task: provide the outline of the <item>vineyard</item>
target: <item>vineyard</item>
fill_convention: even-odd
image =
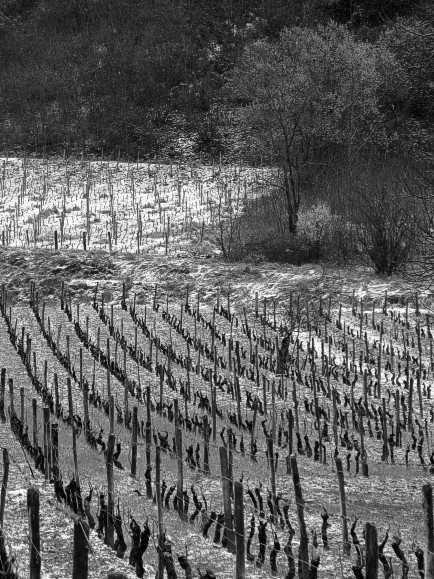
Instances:
[[[181,254],[193,244],[203,243],[205,231],[212,230],[221,225],[226,218],[238,216],[246,199],[255,199],[264,186],[264,177],[270,170],[263,167],[256,169],[224,166],[220,163],[210,166],[161,163],[135,163],[131,164],[101,160],[90,162],[46,160],[42,165],[38,159],[1,159],[0,191],[1,207],[0,214],[0,232],[2,244],[14,247],[65,249],[90,249],[142,253]]]
[[[0,225],[3,275],[0,296],[0,437],[4,449],[0,509],[0,555],[4,577],[116,577],[195,577],[224,579],[235,577],[330,578],[423,577],[424,563],[431,570],[434,546],[431,483],[434,470],[433,342],[434,322],[430,297],[397,282],[368,281],[366,272],[351,279],[321,273],[318,268],[241,267],[212,259],[186,258],[184,252],[201,252],[216,224],[260,193],[264,169],[145,164],[43,162],[4,159],[2,172]]]

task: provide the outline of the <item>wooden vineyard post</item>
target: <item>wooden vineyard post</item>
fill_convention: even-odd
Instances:
[[[267,303],[266,298],[264,298],[263,305],[263,335],[265,341],[266,339],[266,325],[267,307]]]
[[[161,451],[160,446],[156,446],[155,476],[156,498],[158,522],[158,543],[159,547],[158,568],[156,579],[163,579],[164,575],[164,568],[162,552],[164,532],[163,519],[163,513],[161,493]]]
[[[51,436],[50,429],[50,409],[47,407],[43,407],[43,422],[44,430],[43,428],[44,464],[45,480],[49,480],[50,476],[50,462],[51,464],[49,448],[50,450],[50,440]]]
[[[75,476],[77,484],[79,485],[78,464],[77,452],[76,441],[76,435],[73,418],[73,405],[72,390],[71,381],[70,377],[67,377],[68,398],[69,410],[69,416],[71,420],[72,428],[72,445],[74,465]]]
[[[237,407],[237,411],[238,423],[242,424],[241,400],[241,392],[239,380],[238,376],[234,373],[234,385],[236,396]]]
[[[294,379],[293,384],[293,388],[292,395],[293,393],[294,412],[295,418],[296,432],[300,432],[299,426],[298,405],[297,393],[296,388],[296,383]]]
[[[324,375],[325,370],[324,361],[324,339],[321,339],[321,373],[323,377]]]
[[[160,368],[159,377],[160,381],[159,384],[160,388],[159,393],[159,408],[160,414],[162,417],[163,409],[163,398],[164,378],[164,369],[162,365]],[[156,348],[156,351],[158,351],[158,348]]]
[[[365,367],[363,374],[363,383],[364,401],[365,407],[368,408],[368,394],[367,389],[368,391],[367,382],[367,370]]]
[[[44,387],[47,391],[48,389],[48,363],[46,359],[45,358],[44,365]]]
[[[262,375],[263,391],[263,403],[264,415],[266,416],[268,415],[267,408],[267,395],[266,382],[266,378],[264,374]]]
[[[88,390],[89,390],[87,382],[84,385],[82,374],[83,361],[82,357],[83,355],[82,348],[80,348],[80,384],[82,389],[83,395],[83,400],[84,422],[84,433],[86,440],[89,433],[90,424],[89,417],[89,402],[88,398],[89,394]]]
[[[15,412],[14,405],[14,391],[13,378],[9,378],[8,383],[9,388],[10,408],[11,418]]]
[[[413,410],[413,389],[414,383],[413,378],[410,378],[409,382],[409,386],[408,407],[408,424],[409,428],[411,428],[413,421],[413,416],[412,418]]]
[[[378,398],[380,401],[382,397],[381,394],[381,373],[382,355],[382,351],[383,329],[383,322],[381,322],[380,329],[380,338],[379,345],[378,364],[377,370],[378,378],[378,386],[377,390]]]
[[[59,379],[56,373],[54,373],[54,408],[56,416],[59,417],[60,402],[59,395]]]
[[[225,521],[225,528],[224,533],[227,540],[227,550],[235,555],[235,539],[232,520],[232,512],[230,490],[230,485],[228,460],[227,449],[222,445],[219,449],[220,455],[221,476],[223,496],[223,501]]]
[[[110,360],[110,341],[108,337],[107,340],[107,352],[106,350],[107,358],[107,396],[110,400],[111,396],[111,384],[110,369],[111,365]]]
[[[26,347],[26,363],[30,364],[31,362],[31,339],[28,333],[27,332]],[[36,362],[36,352],[33,352],[34,370],[35,377],[37,373],[36,371],[37,369]]]
[[[267,446],[269,463],[270,473],[271,490],[273,511],[271,514],[271,522],[274,527],[276,523],[276,515],[275,511],[276,499],[276,487],[275,466],[274,457],[273,440],[271,437],[267,439]]]
[[[25,400],[24,396],[25,392],[25,388],[24,387],[20,387],[20,419],[23,424],[24,424],[25,420]]]
[[[383,438],[383,459],[386,463],[388,461],[389,453],[388,445],[387,428],[386,401],[384,397],[382,399],[382,406]]]
[[[396,439],[395,437],[397,447],[402,447],[401,438],[401,432],[400,411],[400,393],[398,388],[397,387],[395,394],[395,403],[396,419]]]
[[[309,579],[309,566],[308,559],[309,555],[308,550],[308,537],[304,515],[304,506],[301,483],[298,468],[297,460],[295,455],[291,455],[290,459],[293,482],[296,502],[300,533],[300,542],[298,560],[299,558],[299,579]]]
[[[232,500],[234,498],[233,489],[233,437],[232,428],[228,426],[227,430],[228,436],[228,466],[230,495]]]
[[[89,527],[86,521],[80,517],[77,517],[74,522],[73,554],[73,570],[72,575],[73,579],[88,579],[89,563]]]
[[[356,360],[355,362],[356,356],[356,351],[355,340],[353,337],[352,344],[352,366],[351,371],[355,373],[356,371]]]
[[[288,455],[286,460],[287,464],[287,474],[291,474],[291,463],[290,458],[293,453],[293,433],[294,423],[293,414],[291,409],[289,409],[288,412]]]
[[[59,464],[58,441],[58,423],[52,425],[51,430],[51,436],[52,458],[52,468],[53,476],[54,480],[59,480]]]
[[[7,489],[8,485],[9,469],[10,462],[9,461],[9,455],[8,451],[5,447],[3,450],[3,476],[1,492],[0,503],[0,528],[3,529],[4,523],[4,518],[6,499]]]
[[[258,392],[259,392],[260,384],[259,363],[258,352],[258,345],[256,342],[255,347],[255,368],[256,384]]]
[[[170,382],[171,376],[171,362],[172,352],[172,348],[171,344],[168,345],[167,358],[167,374],[169,382]]]
[[[109,432],[110,434],[114,434],[115,413],[114,412],[115,407],[114,402],[114,397],[110,395],[109,400]]]
[[[421,385],[421,374],[419,369],[416,371],[417,387],[419,402],[419,408],[420,416],[423,420],[424,417],[423,406],[422,394]]]
[[[29,546],[30,558],[29,562],[30,572],[30,579],[41,579],[40,532],[39,507],[39,491],[33,487],[27,490],[27,505],[29,524]]]
[[[107,478],[107,490],[108,494],[107,507],[107,526],[106,543],[110,548],[114,549],[114,527],[113,523],[114,509],[114,489],[113,466],[113,459],[115,443],[115,438],[114,434],[109,434],[108,440],[106,464]]]
[[[425,579],[434,579],[434,528],[433,505],[433,493],[431,484],[425,484],[422,488],[422,504],[424,513],[425,533],[425,546],[424,553],[425,575]]]
[[[368,522],[365,526],[365,534],[366,556],[366,577],[370,579],[378,579],[378,560],[379,560],[377,531],[376,527],[372,524]]]
[[[344,474],[343,470],[342,461],[338,456],[335,460],[336,462],[337,472],[339,488],[340,496],[341,507],[342,529],[343,547],[343,551],[345,555],[349,555],[350,551],[350,545],[348,537],[347,513],[346,508],[346,502],[344,480]]]
[[[37,424],[37,402],[36,398],[32,398],[32,423],[33,437],[33,441],[34,445],[37,445],[38,438],[37,433],[38,429]]]
[[[217,393],[216,386],[214,385],[211,390],[213,403],[212,404],[212,418],[213,424],[212,428],[213,440],[214,444],[216,442],[217,424],[217,407],[216,409],[217,403]]]
[[[203,418],[204,438],[204,457],[203,461],[204,467],[204,472],[209,474],[210,472],[209,459],[209,427],[208,416],[204,414]]]
[[[5,410],[5,397],[6,377],[6,368],[2,368],[1,370],[0,387],[0,402],[3,413]]]
[[[177,485],[177,508],[180,518],[184,520],[186,513],[184,513],[183,488],[184,490],[183,464],[183,455],[182,436],[182,432],[179,427],[176,432],[176,448],[178,464]]]
[[[257,400],[255,400],[254,405],[254,410],[252,422],[251,443],[251,448],[250,452],[252,461],[256,460],[254,452],[253,453],[254,448],[255,436],[255,432],[257,416],[258,408],[258,404]]]
[[[152,442],[151,429],[151,417],[150,394],[150,386],[148,385],[146,389],[147,418],[146,421],[146,463],[147,471],[150,472],[152,467],[151,462],[151,446]],[[152,487],[150,479],[146,479],[146,495],[148,499],[152,499]]]
[[[417,332],[418,349],[418,353],[419,365],[421,369],[422,361],[422,353],[421,338],[421,334],[420,323],[418,320],[416,328]]]
[[[246,570],[245,567],[245,546],[244,513],[244,491],[242,482],[234,482],[235,502],[235,529],[236,551],[236,568],[235,579],[245,579]]]
[[[394,352],[393,343],[391,337],[390,344],[390,368],[392,373],[395,373],[395,369]]]
[[[333,434],[334,438],[335,448],[338,448],[338,430],[337,432],[338,422],[337,408],[336,397],[336,389],[334,386],[332,391],[333,411]]]
[[[188,417],[188,400],[190,389],[190,385],[189,376],[188,374],[188,378],[186,387],[185,387],[183,396],[184,400],[184,406],[185,418],[187,421]]]
[[[129,398],[128,381],[129,380],[125,379],[124,386],[124,426],[127,427],[129,416]],[[126,376],[126,354],[127,352],[125,347],[123,350],[123,359],[124,357],[123,363],[125,378]],[[139,369],[138,367],[138,371],[139,373]]]
[[[363,476],[368,477],[368,466],[366,458],[367,457],[365,449],[364,440],[364,434],[363,415],[361,410],[359,410],[359,417],[360,439],[360,446],[362,462],[362,474]]]
[[[68,335],[66,335],[66,341],[67,355],[67,359],[68,371],[72,370],[71,369],[71,365],[70,348],[70,336]]]
[[[272,438],[274,444],[276,441],[276,416],[275,395],[275,382],[273,379],[272,384],[272,415],[271,419],[272,423]]]
[[[323,462],[322,458],[323,452],[322,443],[321,422],[320,418],[318,401],[316,381],[315,377],[315,373],[313,370],[312,375],[312,379],[314,390],[314,398],[315,414],[317,426],[319,443],[319,462],[321,463]]]
[[[132,448],[131,471],[131,476],[135,477],[137,472],[137,447],[138,425],[138,409],[137,405],[133,407],[132,426],[132,442],[131,446]]]

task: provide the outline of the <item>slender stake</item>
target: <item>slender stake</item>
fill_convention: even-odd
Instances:
[[[335,461],[336,461],[337,472],[339,487],[341,507],[342,528],[343,550],[344,554],[348,556],[350,553],[350,545],[348,537],[347,513],[346,508],[346,504],[344,476],[342,461],[340,457],[336,457]]]
[[[39,491],[33,487],[27,490],[27,506],[29,522],[29,548],[30,558],[29,562],[30,574],[30,579],[39,579],[41,578],[40,531],[39,506]]]
[[[155,579],[163,579],[164,575],[164,564],[162,554],[162,549],[164,542],[164,531],[163,512],[161,496],[161,451],[160,446],[156,446],[155,475],[156,501],[157,505],[158,527],[158,543],[160,548],[159,553],[157,574]]]
[[[295,455],[291,455],[290,459],[293,482],[295,494],[300,533],[299,560],[299,579],[309,579],[308,546],[308,537],[304,515],[304,502],[303,500],[301,483],[298,468],[297,459]]]
[[[177,490],[177,508],[180,518],[184,519],[185,515],[184,510],[183,491],[184,487],[183,466],[183,455],[182,436],[182,432],[179,427],[176,432],[176,446],[178,465]]]
[[[244,491],[242,482],[234,482],[235,500],[235,528],[236,550],[236,568],[235,579],[245,579],[246,572],[245,565],[245,546],[244,513]]]
[[[433,493],[431,484],[425,484],[422,488],[422,502],[424,514],[425,532],[425,551],[424,555],[425,571],[425,579],[434,579],[434,529],[433,506]]]
[[[131,475],[136,477],[137,469],[137,447],[138,425],[138,409],[137,405],[133,407],[132,428],[132,448],[131,471]]]
[[[209,474],[210,472],[209,461],[209,429],[208,416],[204,414],[203,418],[204,438],[204,457],[203,461],[204,465],[204,472]]]
[[[108,494],[107,507],[107,527],[106,542],[109,547],[114,548],[114,527],[113,523],[114,515],[114,489],[113,466],[113,459],[115,444],[115,438],[114,434],[109,434],[107,448],[106,468],[107,476],[107,490]]]
[[[43,407],[43,418],[44,430],[43,435],[44,445],[44,462],[45,480],[49,480],[50,476],[50,462],[51,464],[50,455],[50,441],[51,437],[50,426],[50,409],[47,407]]]
[[[37,418],[37,402],[36,398],[32,398],[32,417],[33,435],[33,439],[34,445],[37,445],[38,440],[37,431],[38,433]]]
[[[378,545],[377,532],[376,527],[372,524],[368,522],[365,526],[365,534],[366,556],[366,577],[370,579],[378,579]]]
[[[219,447],[220,456],[221,476],[223,496],[223,500],[225,520],[225,531],[224,531],[227,541],[227,550],[235,555],[235,538],[233,529],[232,514],[230,491],[230,485],[229,470],[227,450],[224,446]]]
[[[73,564],[72,579],[87,579],[89,570],[89,526],[87,522],[79,516],[74,523],[73,554]]]
[[[4,523],[4,518],[6,498],[8,484],[9,470],[9,464],[10,466],[8,449],[4,447],[3,452],[3,476],[1,492],[0,505],[0,528],[3,529]]]

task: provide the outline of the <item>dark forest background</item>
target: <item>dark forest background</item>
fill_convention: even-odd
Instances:
[[[189,154],[230,157],[240,153],[236,127],[231,121],[231,100],[225,92],[225,81],[242,57],[244,49],[258,39],[276,40],[283,29],[297,26],[312,28],[332,20],[345,25],[359,38],[376,43],[388,29],[395,32],[397,56],[411,72],[411,90],[404,107],[390,102],[390,115],[410,120],[415,134],[429,134],[434,120],[434,13],[429,2],[408,0],[214,0],[2,0],[0,14],[0,143],[3,152],[56,153],[108,155],[126,157],[178,156]],[[423,25],[430,34],[429,39],[418,28]]]
[[[364,259],[383,275],[411,269],[414,279],[432,284],[434,271],[434,4],[427,0],[0,0],[0,149],[3,154],[100,158],[218,161],[235,164],[273,166],[274,178],[261,182],[261,196],[239,216],[231,206],[225,208],[217,235],[224,257],[272,259],[298,262],[327,259],[342,264]]]

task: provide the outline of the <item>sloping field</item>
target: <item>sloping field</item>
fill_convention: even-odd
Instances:
[[[227,166],[148,164],[133,164],[110,162],[90,162],[23,159],[4,159],[0,160],[0,232],[2,243],[14,247],[55,248],[55,243],[59,249],[84,249],[83,233],[86,234],[86,248],[139,253],[177,253],[191,250],[193,245],[204,242],[204,231],[213,228],[230,213],[235,216],[241,212],[244,200],[254,198],[262,189],[269,170]],[[59,237],[55,242],[55,231]]]
[[[209,569],[219,578],[235,577],[235,556],[224,547],[214,517],[224,519],[223,482],[220,459],[222,445],[232,460],[231,481],[243,481],[247,577],[289,577],[298,564],[303,512],[308,538],[307,565],[319,558],[318,578],[351,577],[360,560],[357,538],[364,550],[363,526],[367,521],[376,525],[379,544],[390,529],[381,564],[395,577],[418,577],[416,547],[425,548],[421,487],[432,479],[434,411],[433,396],[432,297],[405,284],[399,277],[386,280],[374,276],[368,268],[331,268],[224,262],[218,257],[192,256],[194,243],[201,240],[201,223],[212,223],[214,194],[233,198],[245,171],[227,170],[227,190],[220,189],[218,167],[203,169],[196,189],[190,186],[191,167],[111,166],[112,200],[107,164],[97,164],[77,163],[68,175],[70,191],[63,211],[64,165],[57,163],[57,172],[33,161],[8,161],[4,165],[0,232],[5,230],[5,245],[0,247],[1,288],[0,361],[5,386],[13,379],[14,395],[4,394],[5,410],[0,430],[2,445],[10,450],[11,464],[4,529],[20,577],[29,577],[26,500],[27,489],[34,484],[41,492],[41,551],[44,577],[71,577],[72,535],[75,502],[57,502],[53,486],[35,466],[33,431],[39,446],[43,435],[43,408],[50,408],[51,424],[58,424],[59,464],[65,487],[75,471],[79,476],[83,499],[93,489],[90,511],[95,520],[100,512],[99,494],[108,495],[105,450],[110,430],[109,399],[114,396],[117,452],[114,473],[115,508],[119,508],[127,550],[122,560],[91,529],[90,577],[105,577],[110,567],[137,576],[128,560],[133,541],[129,535],[130,514],[142,527],[147,519],[152,534],[143,559],[145,577],[154,577],[157,569],[156,445],[162,446],[161,484],[165,533],[172,545],[177,576],[184,577],[177,555],[187,555],[195,578]],[[173,507],[180,465],[175,451],[175,399],[180,409],[176,419],[182,436],[183,491],[188,511],[181,518]],[[348,532],[357,519],[348,557],[344,552],[341,493],[335,457],[342,459]],[[137,474],[129,476],[134,448],[130,412],[138,406]],[[291,453],[297,457],[303,500],[296,499],[293,476],[286,461]],[[9,411],[12,401],[22,430],[12,435]],[[117,229],[117,246],[95,242]],[[140,227],[135,203],[141,206],[143,242],[135,245]],[[152,438],[147,448],[145,426],[149,411]],[[82,232],[90,233],[90,250],[83,251]],[[88,406],[90,429],[86,439],[83,425]],[[204,416],[214,429],[207,443]],[[171,242],[167,257],[164,236],[168,226]],[[59,232],[59,250],[54,252],[54,230]],[[209,473],[205,467],[205,450],[209,444]],[[266,458],[272,440],[273,462]],[[62,244],[59,215],[64,215]],[[134,188],[125,176],[133,171]],[[25,174],[24,194],[18,190]],[[177,174],[183,184],[178,195]]]

